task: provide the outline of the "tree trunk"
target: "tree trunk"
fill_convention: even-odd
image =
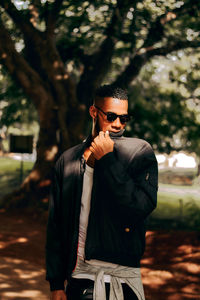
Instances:
[[[146,27],[148,31],[146,39],[140,49],[135,47],[139,30],[136,26],[142,15],[136,13],[134,8],[134,18],[130,25],[129,32],[125,33],[124,25],[127,21],[128,12],[131,7],[136,6],[137,1],[121,0],[117,1],[111,12],[111,18],[104,30],[103,39],[98,48],[92,53],[84,48],[79,62],[84,65],[80,70],[80,80],[75,84],[66,67],[66,62],[70,61],[72,57],[68,57],[63,61],[56,46],[57,35],[56,30],[61,17],[66,6],[62,0],[57,1],[44,1],[43,5],[36,5],[32,2],[28,9],[17,9],[12,0],[1,0],[1,13],[5,10],[7,17],[0,16],[0,61],[5,67],[11,76],[16,80],[30,100],[34,103],[39,115],[40,131],[37,146],[37,159],[33,169],[20,188],[6,198],[6,206],[21,207],[31,205],[46,204],[51,181],[51,172],[55,161],[59,154],[68,148],[80,142],[88,132],[87,108],[92,100],[96,87],[100,85],[112,66],[112,59],[116,54],[116,44],[128,36],[130,37],[125,41],[124,55],[130,56],[130,62],[118,75],[114,83],[127,88],[146,62],[156,55],[165,55],[174,51],[190,47],[199,48],[199,41],[195,39],[191,41],[179,39],[173,39],[158,45],[163,39],[165,30],[164,26],[171,22],[172,16],[177,18],[187,11],[191,14],[198,10],[197,0],[191,5],[189,1],[179,8],[175,7],[169,14],[168,10],[163,14],[153,18]],[[21,53],[16,50],[16,40],[12,38],[14,34],[11,28],[16,29],[17,39],[22,38],[24,43],[24,48]],[[36,28],[42,23],[47,27],[43,32]],[[66,44],[69,49],[75,43],[71,41]],[[132,45],[127,47],[127,40]],[[76,51],[80,51],[81,47],[77,47]],[[12,21],[8,23],[7,16]],[[9,25],[13,22],[15,26]],[[139,45],[141,39],[139,35]],[[74,61],[77,59],[75,54]]]
[[[39,208],[48,208],[48,199],[52,177],[52,171],[56,160],[63,151],[76,144],[82,141],[85,136],[84,133],[85,122],[87,113],[86,112],[85,106],[81,105],[74,107],[74,111],[70,111],[71,117],[68,116],[66,121],[63,113],[63,107],[50,108],[46,105],[43,105],[39,112],[40,120],[40,129],[37,144],[37,158],[33,168],[29,175],[25,179],[21,186],[10,194],[6,195],[3,200],[3,207],[11,209],[14,208],[23,208],[33,206]],[[69,123],[68,127],[62,128],[62,122]]]

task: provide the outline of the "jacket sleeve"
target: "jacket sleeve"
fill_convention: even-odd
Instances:
[[[65,279],[63,267],[63,256],[61,240],[61,236],[59,212],[60,192],[61,194],[60,187],[60,175],[58,170],[59,162],[58,163],[54,170],[52,186],[50,195],[49,206],[49,211],[47,228],[46,245],[46,278],[49,282],[51,291],[56,290],[64,290],[64,281]]]
[[[115,152],[111,152],[102,157],[97,163],[97,169],[98,167],[111,194],[110,200],[113,204],[114,211],[118,210],[119,215],[123,218],[125,223],[129,223],[134,224],[146,218],[155,208],[157,204],[158,174],[157,160],[151,147],[148,143],[145,143],[130,160],[127,169],[117,157]]]

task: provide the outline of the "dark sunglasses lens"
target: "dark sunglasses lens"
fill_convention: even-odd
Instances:
[[[116,120],[117,116],[115,113],[108,113],[107,116],[107,120],[110,122],[112,122]]]
[[[120,116],[120,121],[123,125],[124,124],[130,121],[130,116],[128,115],[124,115]]]
[[[107,113],[107,120],[110,122],[112,122],[116,120],[118,116],[117,114],[113,113]],[[128,122],[129,120],[130,122],[130,116],[128,115],[122,115],[120,116],[119,116],[121,124],[124,124]]]

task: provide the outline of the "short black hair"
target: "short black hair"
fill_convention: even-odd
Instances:
[[[99,98],[110,97],[115,98],[123,100],[128,100],[128,97],[127,90],[121,88],[115,85],[111,85],[113,84],[109,85],[103,85],[98,88],[95,93],[95,99],[101,97]]]

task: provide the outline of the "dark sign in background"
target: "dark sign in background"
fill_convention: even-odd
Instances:
[[[12,135],[11,133],[10,138],[10,152],[19,153],[27,153],[31,154],[33,151],[33,135],[28,135],[24,136]]]
[[[23,175],[24,171],[23,164],[23,154],[25,153],[29,153],[30,155],[33,151],[33,135],[27,135],[25,136],[13,135],[11,133],[10,138],[10,152],[17,153],[22,153],[21,157],[20,180],[21,184],[23,181]]]

